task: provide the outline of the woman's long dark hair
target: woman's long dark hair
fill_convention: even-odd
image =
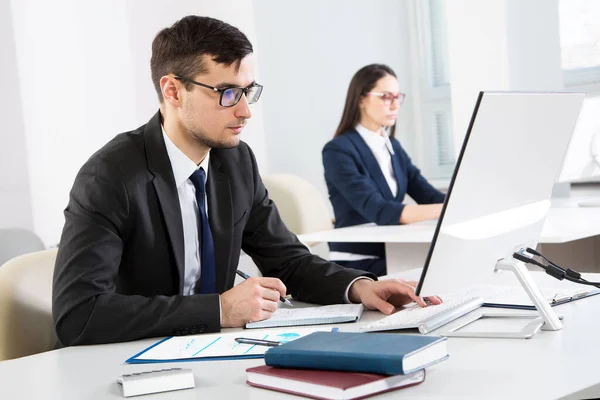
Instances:
[[[353,77],[350,83],[348,90],[345,104],[341,120],[334,135],[336,137],[354,129],[359,121],[360,117],[359,103],[361,98],[374,88],[378,80],[387,75],[396,76],[393,70],[385,64],[371,64],[360,69]],[[395,123],[390,130],[390,136],[394,138],[395,132]]]

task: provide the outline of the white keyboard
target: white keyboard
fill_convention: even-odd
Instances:
[[[426,334],[480,307],[484,301],[482,297],[459,296],[446,299],[439,305],[432,305],[422,308],[415,304],[401,310],[391,315],[364,326],[359,330],[363,332],[394,330],[401,329],[418,328],[421,334]]]

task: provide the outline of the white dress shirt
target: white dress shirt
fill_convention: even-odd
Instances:
[[[380,167],[386,181],[394,197],[396,197],[398,190],[397,183],[393,169],[391,156],[395,154],[388,133],[382,129],[380,132],[374,132],[369,130],[360,124],[357,124],[355,128],[371,150]]]
[[[185,277],[183,295],[192,295],[196,282],[200,279],[201,265],[200,248],[198,234],[198,226],[199,210],[195,194],[195,187],[189,178],[196,170],[202,167],[208,178],[208,169],[209,165],[210,151],[200,165],[198,166],[177,147],[171,140],[166,133],[163,126],[162,131],[163,137],[173,172],[177,189],[181,212],[184,238]],[[358,277],[351,282],[346,289],[345,294],[345,299],[346,303],[350,303],[349,298],[349,289],[356,280],[361,279],[372,279],[365,277]],[[208,215],[208,203],[205,198],[207,217]]]
[[[168,136],[163,127],[162,131],[169,159],[171,163],[180,205],[182,220],[184,243],[184,261],[185,272],[183,292],[184,295],[192,295],[196,283],[200,278],[200,262],[201,258],[199,242],[198,220],[199,216],[199,211],[195,193],[195,187],[189,178],[195,171],[201,167],[203,168],[207,178],[209,165],[210,151],[200,165],[198,166],[175,145]],[[208,204],[205,199],[207,217],[208,215]]]
[[[375,132],[371,131],[360,124],[355,125],[356,130],[366,143],[377,161],[387,183],[394,197],[398,194],[398,185],[394,173],[392,163],[392,156],[394,152],[388,133],[383,129],[379,132]],[[337,261],[356,261],[368,259],[377,259],[377,256],[366,255],[343,252],[330,252],[330,259]]]

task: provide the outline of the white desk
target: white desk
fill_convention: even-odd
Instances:
[[[600,356],[600,296],[596,296],[554,308],[565,316],[565,327],[559,332],[541,332],[530,340],[504,339],[448,339],[450,359],[427,369],[427,378],[422,385],[382,395],[376,399],[410,398],[415,399],[462,399],[466,398],[507,399],[570,399],[600,397],[600,376],[596,367]],[[156,369],[156,365],[125,365],[124,360],[155,342],[151,339],[135,342],[106,345],[71,347],[14,360],[0,362],[0,399],[44,399],[51,400],[114,399],[123,398],[114,378],[120,374]],[[264,364],[262,359],[233,361],[213,361],[159,364],[163,368],[175,366],[194,369],[196,389],[145,396],[138,399],[258,399],[262,400],[291,398],[286,394],[250,387],[245,384],[245,368]],[[359,323],[336,325],[345,330],[356,330],[361,324],[382,317],[376,312],[366,312]],[[538,273],[536,280],[545,280]],[[596,279],[600,279],[600,274],[594,274]]]
[[[551,209],[546,220],[541,236],[539,249],[554,261],[580,271],[600,272],[600,238],[600,208],[583,208],[563,206]],[[388,273],[393,273],[423,266],[438,221],[425,221],[420,223],[409,225],[378,226],[370,224],[299,235],[300,240],[305,243],[318,242],[362,242],[385,243]]]

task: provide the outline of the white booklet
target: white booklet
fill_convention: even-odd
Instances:
[[[271,318],[262,321],[254,322],[250,322],[245,325],[246,328],[261,328],[280,327],[310,325],[325,324],[334,324],[348,322],[354,322],[359,320],[363,311],[363,304],[340,304],[338,305],[332,305],[315,307],[295,308],[281,308],[274,312]]]

